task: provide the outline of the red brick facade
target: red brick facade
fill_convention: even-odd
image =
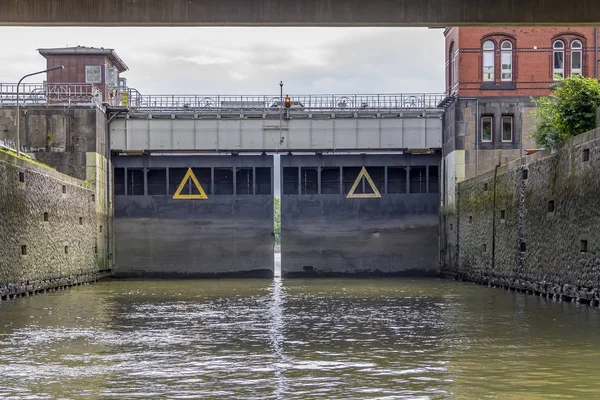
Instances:
[[[598,29],[593,27],[455,27],[445,30],[446,44],[446,91],[451,94],[458,94],[463,97],[516,96],[534,96],[549,95],[554,78],[554,74],[562,65],[565,77],[576,71],[579,65],[584,76],[598,77]],[[484,80],[484,43],[490,41],[494,49],[487,52],[488,80]],[[506,59],[512,60],[511,68],[502,68],[502,51],[511,55],[505,54]],[[560,40],[564,49],[554,49],[555,44],[560,47]],[[508,48],[512,46],[512,50],[502,50],[503,43]],[[578,51],[581,55],[581,66],[578,61]],[[489,68],[493,56],[493,68]],[[555,58],[559,60],[555,69]],[[576,46],[581,42],[580,49]]]

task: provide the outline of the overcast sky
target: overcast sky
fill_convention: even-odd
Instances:
[[[280,80],[284,81],[284,92],[289,94],[442,92],[444,88],[444,42],[442,30],[421,28],[54,28],[0,27],[3,49],[0,53],[0,82],[16,82],[22,75],[45,68],[45,60],[36,50],[40,48],[74,46],[78,45],[113,48],[130,69],[123,76],[128,79],[128,85],[146,94],[278,94]],[[42,81],[33,76],[28,82]]]

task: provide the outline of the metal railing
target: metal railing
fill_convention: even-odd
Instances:
[[[119,95],[122,100],[121,105],[127,107],[134,112],[179,112],[212,113],[238,112],[243,113],[260,113],[279,112],[282,106],[279,96],[212,95],[208,96],[198,95],[142,95],[136,90],[131,88]],[[387,94],[353,95],[290,95],[292,112],[324,113],[329,112],[363,112],[367,111],[378,112],[409,110],[418,110],[439,109],[438,104],[445,98],[444,94]]]
[[[83,105],[102,106],[102,93],[94,84],[34,84],[22,83],[19,88],[19,102],[23,105],[64,105],[68,106],[75,105]],[[0,83],[0,106],[12,106],[17,104],[17,83]]]

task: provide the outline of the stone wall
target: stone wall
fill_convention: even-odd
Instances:
[[[443,272],[456,275],[461,279],[564,298],[595,302],[600,299],[600,129],[573,138],[556,149],[549,149],[498,167],[489,172],[458,184],[457,199],[457,246],[458,260],[456,265],[445,265]]]
[[[102,275],[99,271],[99,261],[102,257],[96,235],[97,221],[95,189],[87,183],[62,174],[44,165],[1,149],[0,154],[0,297],[14,296],[96,280]]]

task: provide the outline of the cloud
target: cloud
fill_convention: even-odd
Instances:
[[[0,36],[16,38],[6,43],[0,58],[0,81],[15,81],[25,73],[43,68],[46,61],[34,50],[41,47],[59,47],[76,44],[114,48],[131,69],[125,75],[129,85],[147,94],[279,94],[279,81],[284,81],[284,93],[359,93],[442,92],[444,88],[444,56],[442,31],[418,28],[161,28],[22,28],[2,27]]]

